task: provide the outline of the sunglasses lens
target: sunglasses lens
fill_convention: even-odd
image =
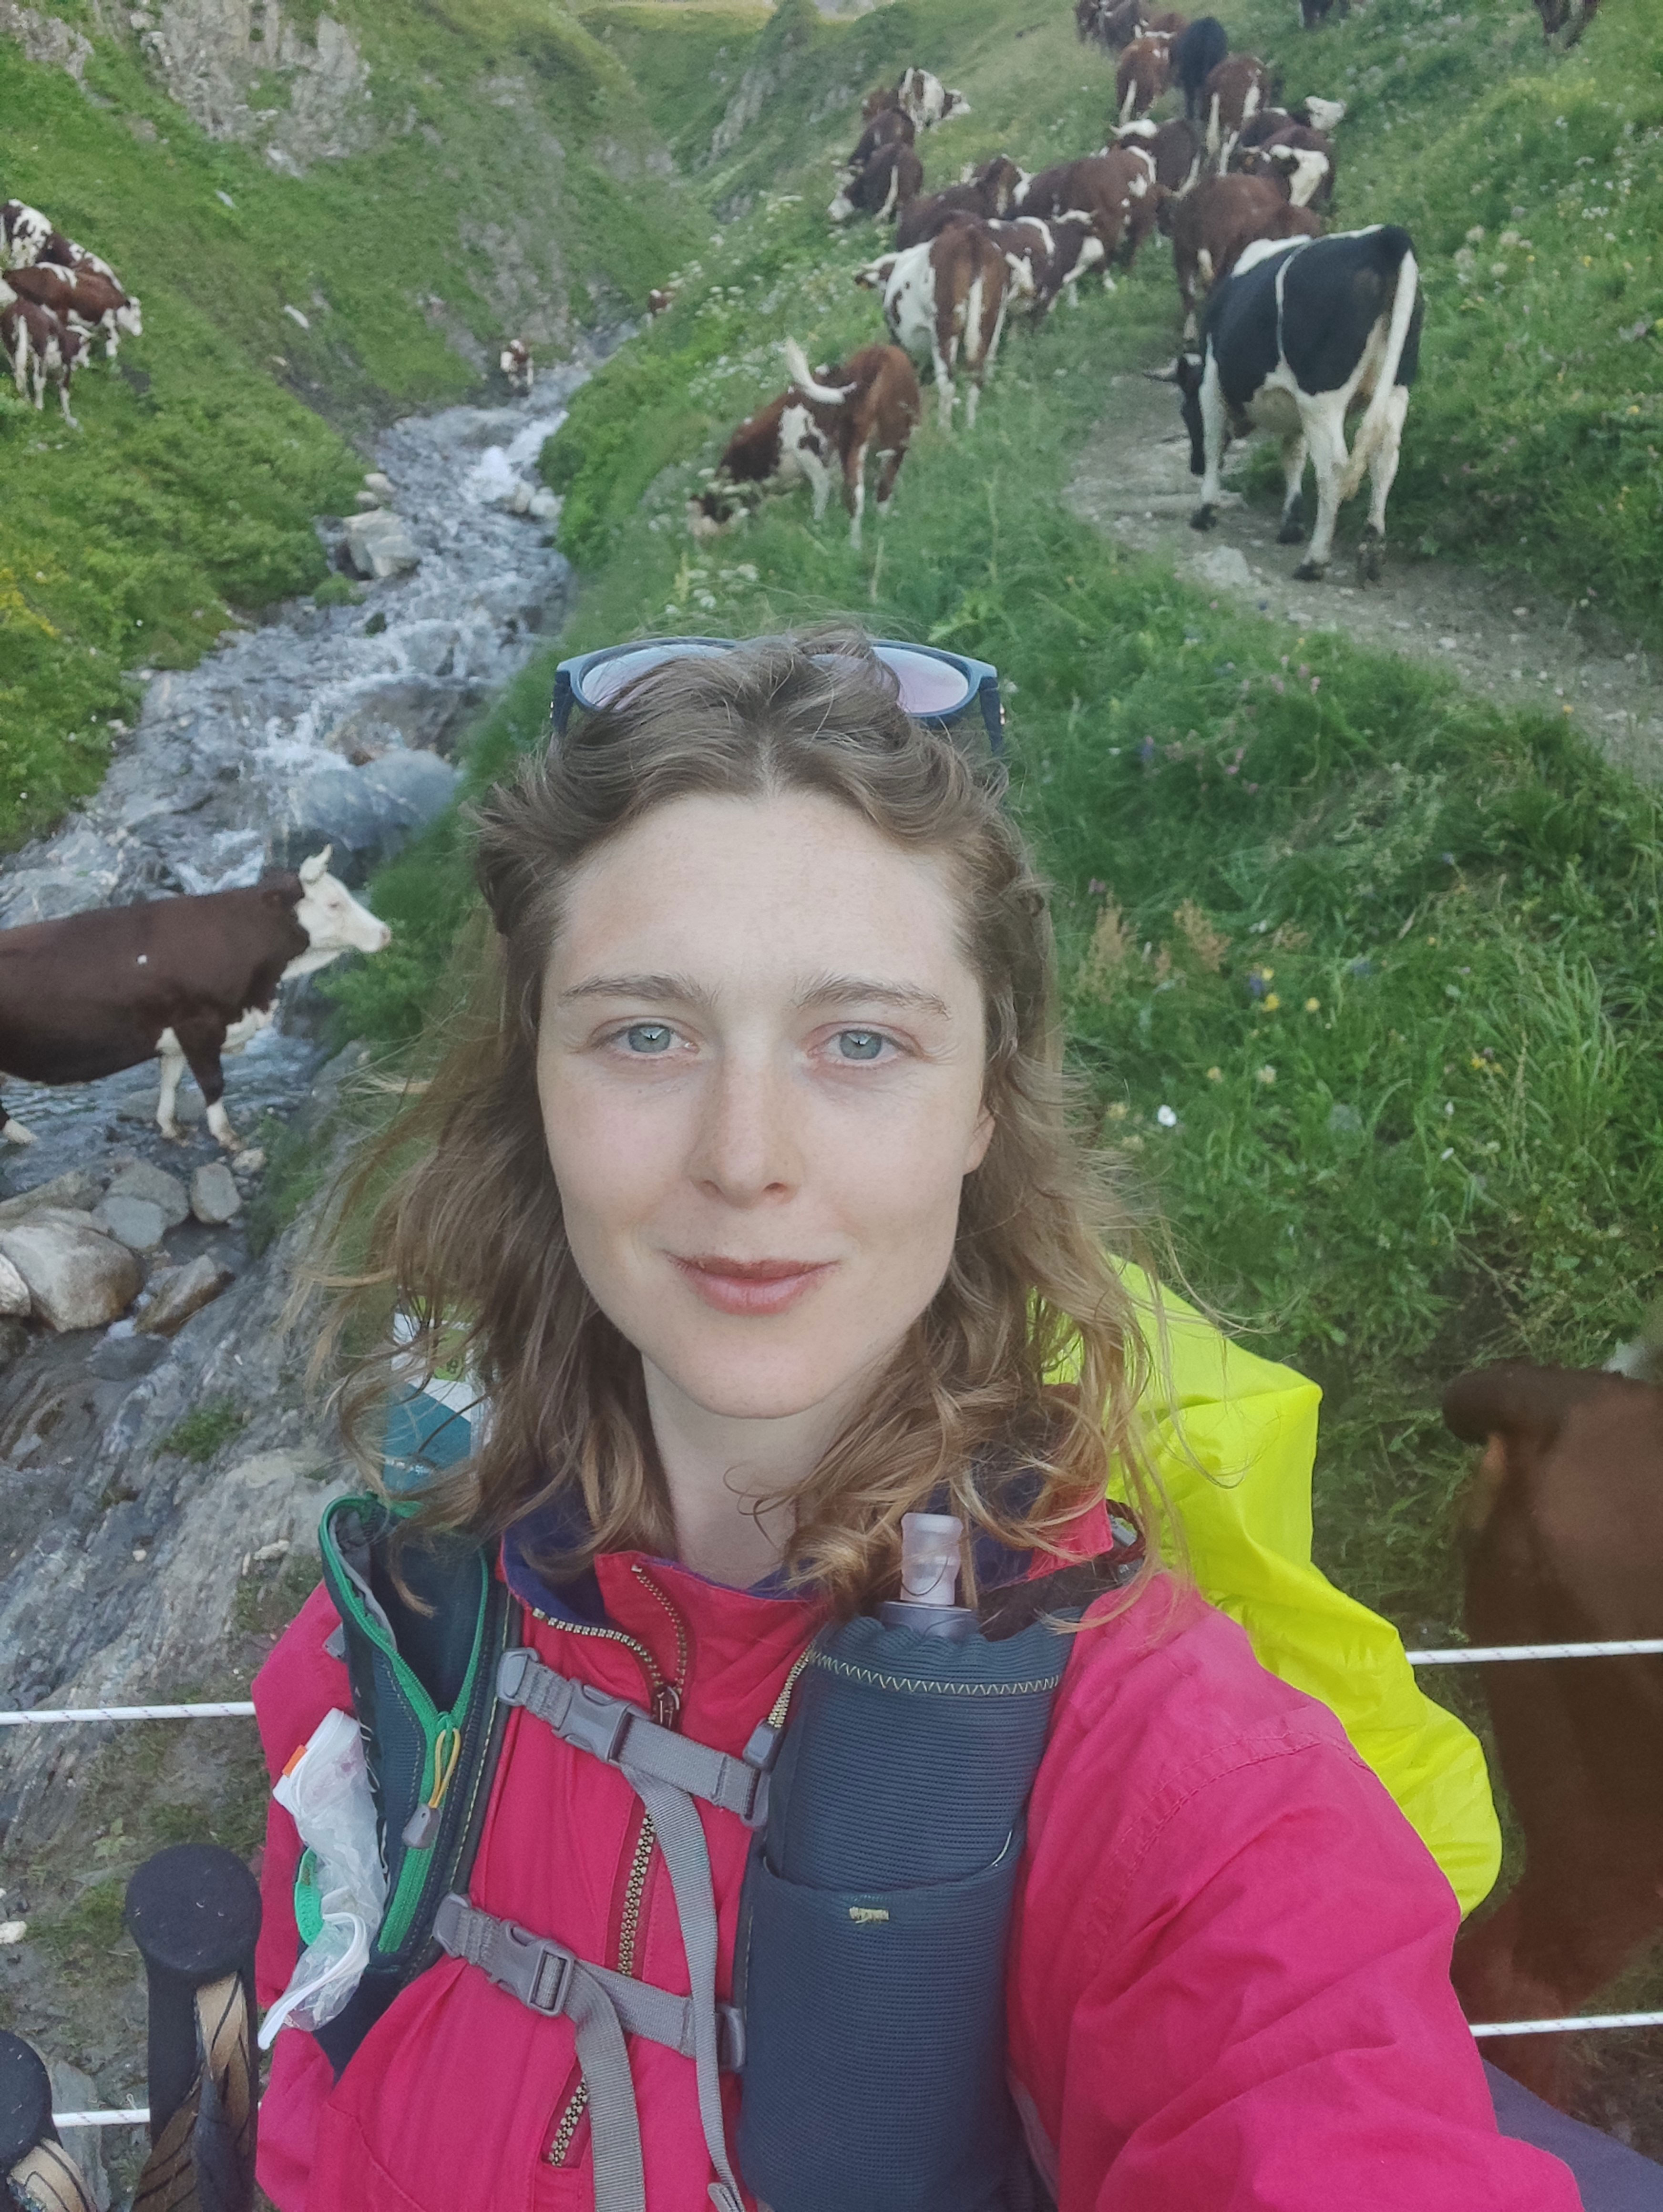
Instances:
[[[973,684],[965,670],[934,655],[899,647],[880,645],[874,647],[877,656],[893,672],[899,687],[899,703],[909,714],[927,717],[951,714],[963,708],[972,696]]]
[[[714,657],[731,649],[723,644],[679,641],[667,644],[655,644],[620,653],[598,662],[582,672],[580,703],[589,709],[606,707],[630,681],[666,661],[687,657]]]

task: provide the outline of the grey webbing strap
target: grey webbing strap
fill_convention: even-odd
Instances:
[[[750,1827],[759,1826],[765,1817],[769,1777],[764,1765],[722,1753],[659,1726],[638,1706],[548,1668],[531,1650],[521,1648],[505,1652],[498,1666],[497,1694],[505,1703],[526,1708],[568,1742],[610,1763],[661,1781],[734,1814]],[[771,1760],[774,1739],[771,1734],[764,1753]]]
[[[687,1961],[695,2039],[694,2062],[701,2123],[711,2162],[719,2178],[708,2192],[717,2212],[743,2212],[743,2196],[728,2153],[719,2079],[716,1989],[719,1935],[710,1859],[698,1811],[689,1794],[625,1759],[621,1764],[651,1818],[670,1875]]]
[[[596,2212],[646,2212],[639,2118],[620,2014],[599,1972],[557,1946],[531,1936],[521,1927],[478,1911],[454,1893],[441,1901],[432,1930],[442,1948],[478,1966],[492,1979],[548,2017],[563,2014],[574,2023],[577,2058],[589,2092]]]

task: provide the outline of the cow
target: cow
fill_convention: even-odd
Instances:
[[[893,143],[913,145],[917,129],[910,117],[898,107],[882,110],[868,123],[855,149],[844,166],[848,176],[856,176],[881,147]]]
[[[1157,219],[1173,240],[1174,272],[1185,316],[1183,335],[1186,344],[1196,337],[1197,293],[1212,289],[1233,270],[1244,250],[1255,242],[1320,234],[1321,221],[1309,210],[1292,208],[1282,186],[1266,178],[1209,174],[1185,198],[1165,201]]]
[[[1550,43],[1557,33],[1569,28],[1569,35],[1562,41],[1567,49],[1577,42],[1597,11],[1600,0],[1536,0],[1536,6],[1543,25],[1544,44]]]
[[[1170,196],[1181,196],[1192,189],[1199,179],[1205,155],[1204,142],[1193,124],[1179,117],[1159,125],[1146,117],[1133,121],[1117,130],[1106,154],[1117,147],[1146,155],[1151,165],[1154,180]]]
[[[45,389],[48,384],[57,386],[64,422],[71,428],[81,427],[69,408],[71,380],[88,358],[88,343],[80,331],[69,326],[52,310],[20,299],[0,310],[0,350],[11,366],[19,398],[27,398],[27,380],[32,379],[34,406],[38,411],[43,408]]]
[[[1047,221],[1033,216],[988,222],[984,227],[1002,252],[1016,282],[1011,295],[1010,313],[1026,314],[1037,325],[1044,320],[1065,289],[1073,303],[1079,304],[1074,288],[1085,271],[1102,262],[1105,252],[1090,216],[1076,211]]]
[[[648,296],[648,313],[649,320],[654,320],[668,311],[673,304],[680,289],[679,284],[672,283],[664,287],[650,289]]]
[[[1227,58],[1229,48],[1228,36],[1222,24],[1215,17],[1205,16],[1191,21],[1179,36],[1173,40],[1172,52],[1172,76],[1184,94],[1185,117],[1193,122],[1202,114],[1202,88],[1210,72]]]
[[[1330,15],[1335,0],[1301,0],[1302,27],[1307,30],[1314,28]]]
[[[898,251],[928,240],[951,222],[966,216],[990,220],[1007,214],[1015,195],[1027,180],[1025,173],[1006,157],[997,155],[978,169],[966,173],[959,182],[936,193],[913,199],[899,212],[895,240]]]
[[[1145,113],[1167,88],[1171,76],[1172,40],[1166,33],[1145,33],[1132,41],[1122,52],[1117,68],[1116,89],[1118,119],[1121,125]]]
[[[1386,505],[1397,468],[1410,386],[1416,374],[1422,306],[1412,240],[1401,227],[1377,226],[1325,238],[1254,243],[1242,253],[1234,271],[1216,284],[1206,307],[1200,355],[1181,354],[1169,374],[1180,388],[1191,445],[1191,471],[1204,479],[1191,527],[1205,531],[1215,520],[1222,461],[1230,440],[1264,427],[1281,436],[1285,488],[1279,541],[1298,542],[1301,486],[1307,454],[1316,471],[1319,514],[1297,580],[1319,580],[1330,560],[1338,507],[1369,474],[1372,500],[1358,554],[1359,581],[1378,580],[1385,541]],[[1345,437],[1347,416],[1358,407],[1365,409],[1349,454]]]
[[[898,90],[892,86],[881,86],[870,90],[863,98],[862,108],[862,122],[869,122],[886,110],[898,109],[899,105]]]
[[[1250,146],[1239,141],[1230,165],[1235,173],[1263,177],[1278,185],[1294,206],[1326,209],[1331,199],[1335,179],[1335,164],[1331,141],[1323,133],[1290,121],[1285,127],[1269,133]]]
[[[534,382],[534,367],[529,345],[522,339],[515,337],[505,344],[499,356],[499,368],[511,391],[520,396],[530,396]]]
[[[1663,1656],[1512,1662],[1480,1668],[1500,1763],[1526,1849],[1522,1875],[1495,1911],[1465,1925],[1455,1946],[1453,1978],[1468,2018],[1486,2021],[1573,2016],[1663,1930]],[[1444,1393],[1443,1419],[1458,1437],[1483,1449],[1464,1511],[1465,1627],[1474,1645],[1645,1639],[1663,1636],[1663,1389],[1623,1374],[1507,1364],[1463,1374]],[[1564,2106],[1575,2087],[1566,2037],[1547,2034],[1484,2039],[1488,2058],[1548,2101]]]
[[[910,440],[922,411],[921,394],[911,362],[898,346],[875,345],[862,349],[837,367],[814,374],[796,341],[787,340],[783,349],[793,380],[788,389],[734,432],[706,489],[694,503],[690,520],[696,537],[709,536],[752,496],[807,481],[812,491],[813,520],[820,520],[827,503],[833,466],[841,469],[852,545],[860,546],[866,461],[874,453],[880,465],[875,492],[879,516],[886,515]]]
[[[985,227],[972,221],[952,225],[928,243],[883,257],[855,275],[856,283],[880,292],[886,325],[892,339],[916,360],[929,358],[933,364],[941,428],[950,434],[954,400],[954,376],[960,359],[971,381],[966,400],[966,425],[973,429],[980,391],[993,371],[1009,299],[1020,283]]]
[[[54,228],[48,216],[21,200],[11,199],[0,205],[0,270],[33,265],[45,243],[54,234]]]
[[[1202,89],[1202,112],[1204,118],[1208,150],[1220,173],[1226,170],[1237,138],[1243,127],[1270,99],[1271,80],[1267,65],[1252,55],[1236,53],[1217,65],[1207,76]]]
[[[972,112],[969,101],[962,93],[945,88],[938,78],[916,65],[905,70],[895,88],[896,104],[920,131]]]
[[[122,289],[120,280],[113,267],[99,255],[54,229],[41,246],[36,258],[38,264],[51,264],[71,270],[89,270]]]
[[[58,264],[40,263],[9,271],[0,280],[0,307],[8,304],[13,296],[51,309],[70,325],[90,339],[102,334],[107,360],[115,358],[121,336],[141,337],[143,325],[139,303],[109,279],[89,269],[67,270]]]
[[[174,1110],[179,1084],[188,1066],[207,1101],[209,1129],[226,1151],[241,1149],[223,1103],[222,1055],[240,1050],[273,1019],[273,1004],[282,981],[315,972],[346,951],[379,952],[390,942],[391,932],[326,871],[332,848],[326,847],[293,872],[270,871],[257,886],[98,909],[0,932],[0,1038],[6,1079],[56,1086],[95,1080],[159,1056],[162,1066],[156,1120],[164,1138],[180,1139]],[[34,1139],[0,1104],[0,1136],[20,1145]]]
[[[860,173],[847,179],[826,211],[833,222],[843,223],[859,212],[883,221],[919,196],[923,175],[922,161],[911,146],[897,143],[880,147]]]
[[[1104,288],[1114,289],[1109,263],[1122,248],[1127,267],[1133,265],[1137,250],[1156,224],[1167,196],[1154,180],[1152,158],[1145,150],[1118,146],[1104,153],[1040,172],[1024,185],[1013,198],[1012,213],[1049,219],[1078,210],[1089,217],[1103,247]]]

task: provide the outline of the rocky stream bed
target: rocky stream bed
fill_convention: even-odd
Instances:
[[[306,1325],[283,1326],[319,1197],[279,1236],[262,1189],[271,1139],[313,1148],[305,1180],[320,1196],[335,1139],[331,1121],[358,1051],[328,1055],[305,983],[286,994],[277,1022],[227,1063],[227,1109],[250,1149],[228,1167],[189,1080],[179,1098],[183,1141],[168,1143],[155,1128],[156,1065],[64,1091],[8,1082],[5,1106],[38,1141],[0,1147],[0,1246],[23,1263],[32,1318],[0,1317],[0,1709],[247,1697],[247,1681],[314,1575],[317,1516],[344,1473],[323,1411],[305,1388]],[[454,409],[390,428],[373,454],[379,512],[319,523],[331,550],[354,538],[375,559],[358,605],[290,604],[233,635],[192,672],[155,675],[98,796],[51,836],[0,862],[0,927],[155,896],[235,887],[331,845],[332,870],[355,885],[451,799],[455,738],[561,617],[568,575],[533,471],[581,369],[563,368],[509,406]],[[237,1720],[0,1730],[0,2021],[28,2036],[55,2066],[59,2108],[143,2102],[143,2002],[137,1958],[119,1927],[125,1875],[161,1844],[210,1834],[247,1853],[258,1847],[265,1786],[251,1723]],[[141,2137],[108,2130],[101,2151],[118,2189],[131,2180]],[[0,1316],[17,1281],[0,1264]]]

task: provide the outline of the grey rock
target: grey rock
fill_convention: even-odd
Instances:
[[[0,1368],[5,1367],[21,1356],[27,1348],[30,1341],[29,1332],[21,1320],[9,1317],[0,1320]]]
[[[415,830],[446,810],[454,794],[458,771],[431,752],[391,750],[362,769],[342,765],[318,769],[289,791],[287,819],[273,832],[272,854],[281,865],[295,866],[325,842],[335,846],[334,872],[339,874],[348,854],[362,867],[396,851]]]
[[[87,1371],[101,1380],[126,1381],[145,1375],[168,1356],[168,1346],[164,1338],[136,1334],[123,1338],[107,1336],[86,1358]]]
[[[394,486],[384,471],[372,471],[365,473],[363,483],[365,489],[376,495],[384,501],[390,502],[394,495]]]
[[[180,1178],[148,1162],[138,1161],[119,1169],[111,1179],[107,1197],[140,1199],[161,1209],[168,1229],[178,1226],[186,1219],[191,1211],[186,1188]]]
[[[558,518],[563,504],[562,498],[545,485],[533,491],[527,509],[527,514],[532,520],[551,521]]]
[[[229,1165],[217,1159],[196,1169],[190,1188],[190,1207],[197,1220],[209,1225],[222,1225],[232,1220],[241,1211],[242,1200]]]
[[[147,1254],[161,1246],[170,1223],[161,1207],[149,1199],[125,1194],[108,1194],[91,1217],[94,1225],[132,1251]]]
[[[349,519],[344,532],[346,550],[356,571],[361,577],[380,580],[408,574],[420,566],[421,550],[403,520],[383,507]]]
[[[61,2138],[63,2147],[79,2168],[99,2212],[108,2212],[112,2199],[111,2184],[102,2161],[100,2128],[92,2127],[64,2130]],[[73,2064],[52,2059],[47,2063],[54,2111],[85,2111],[99,2109],[105,2103],[92,2077]]]
[[[102,1188],[101,1178],[88,1170],[75,1169],[0,1202],[0,1226],[23,1218],[46,1207],[65,1208],[90,1211],[98,1202]]]
[[[1191,557],[1191,567],[1202,581],[1219,589],[1232,590],[1252,588],[1252,574],[1246,557],[1237,548],[1219,546]]]
[[[33,1302],[27,1281],[9,1260],[0,1255],[0,1316],[9,1319],[25,1319],[33,1310]]]
[[[221,1295],[235,1279],[233,1271],[205,1252],[168,1275],[136,1320],[138,1331],[149,1335],[170,1337],[197,1313]]]
[[[139,1262],[127,1249],[94,1228],[87,1217],[62,1210],[41,1213],[0,1230],[0,1250],[27,1282],[35,1313],[57,1332],[105,1326],[119,1316],[137,1295],[143,1279]]]

